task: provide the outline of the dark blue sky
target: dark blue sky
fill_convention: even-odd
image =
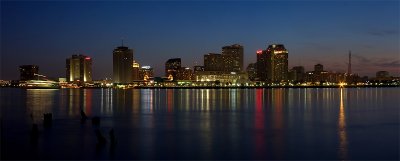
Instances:
[[[1,1],[1,79],[19,79],[18,66],[24,64],[34,64],[39,65],[40,73],[53,77],[65,77],[65,59],[73,54],[84,54],[93,57],[93,69],[94,79],[101,79],[112,76],[112,50],[121,44],[121,39],[124,39],[124,45],[134,49],[134,57],[142,65],[152,65],[155,69],[156,75],[162,75],[164,70],[164,64],[167,59],[177,57],[182,58],[183,65],[191,67],[196,64],[203,65],[203,55],[212,52],[221,52],[221,47],[237,43],[244,46],[245,54],[245,67],[249,63],[256,61],[256,49],[265,49],[269,43],[283,43],[289,51],[289,67],[300,65],[306,66],[306,70],[313,70],[313,65],[320,63],[324,65],[325,70],[344,72],[347,68],[347,54],[350,49],[353,54],[353,71],[363,75],[374,76],[376,71],[385,70],[396,76],[400,76],[399,10],[400,2],[396,0],[392,1],[317,1],[311,0],[297,1],[290,1],[161,1],[121,1],[117,2],[105,1],[43,1],[39,2],[25,1],[12,2],[8,1]]]

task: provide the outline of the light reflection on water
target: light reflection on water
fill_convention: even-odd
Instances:
[[[360,159],[398,159],[399,141],[398,135],[399,121],[399,99],[394,99],[400,92],[398,88],[370,88],[338,89],[334,88],[314,89],[309,88],[301,89],[276,89],[133,89],[129,90],[101,89],[22,90],[17,92],[12,89],[5,89],[15,93],[12,98],[2,93],[1,102],[3,112],[12,113],[17,110],[9,99],[25,98],[26,112],[6,116],[2,114],[2,118],[9,119],[29,116],[32,113],[33,123],[41,123],[43,113],[52,112],[57,126],[85,134],[85,138],[90,138],[90,134],[76,126],[71,123],[66,124],[59,120],[64,120],[72,122],[79,119],[81,108],[89,117],[98,116],[102,117],[102,129],[106,131],[113,128],[121,141],[115,155],[116,159],[190,159],[194,158],[205,159]],[[68,139],[69,135],[60,135],[57,140]],[[89,144],[95,144],[95,139],[84,140]],[[9,130],[5,133],[13,132],[12,127],[5,122]],[[90,153],[81,158],[92,158]],[[74,145],[73,139],[69,139],[69,145]],[[381,146],[374,143],[385,143]],[[107,159],[107,155],[99,158]],[[16,141],[8,138],[10,142]],[[77,149],[83,151],[89,149]],[[370,144],[365,144],[367,140]],[[67,154],[58,154],[62,156]]]
[[[347,158],[347,141],[346,126],[346,122],[344,106],[343,94],[343,90],[341,87],[340,92],[340,108],[338,120],[338,125],[339,143],[339,159],[346,160]]]

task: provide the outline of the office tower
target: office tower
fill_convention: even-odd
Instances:
[[[132,70],[132,79],[135,80],[140,80],[139,75],[139,65],[140,67],[139,63],[138,63],[134,60],[133,59]]]
[[[321,74],[322,71],[323,73],[323,65],[319,64],[316,64],[314,67],[314,74]]]
[[[268,72],[270,65],[270,56],[271,55],[267,54],[267,50],[257,50],[256,55],[257,53],[257,60],[256,64],[257,72],[257,80],[262,81],[267,81],[268,79]]]
[[[249,80],[254,81],[257,77],[257,63],[251,63],[247,66],[246,71],[248,74]]]
[[[66,77],[68,82],[73,82],[79,84],[80,84],[93,81],[92,80],[92,60],[90,57],[83,55],[78,55],[72,55],[72,57],[66,59]]]
[[[165,76],[168,77],[172,76],[174,81],[175,79],[176,81],[177,75],[177,74],[179,71],[181,67],[181,58],[174,58],[167,60],[167,62],[165,64]]]
[[[119,46],[113,50],[113,82],[116,83],[124,83],[124,84],[132,82],[132,74],[133,54],[133,50],[128,48],[128,47],[123,46]]]
[[[286,50],[283,44],[271,44],[273,45],[269,45],[267,49],[267,54],[270,54],[271,66],[268,71],[268,73],[267,75],[269,80],[273,81],[271,82],[276,82],[287,81],[288,65],[288,50]]]
[[[242,46],[238,44],[233,44],[235,45],[226,46],[222,47],[223,66],[223,70],[229,72],[236,72],[243,71],[243,53],[244,51],[243,46]]]
[[[153,68],[150,67],[152,66],[142,66],[139,71],[139,79],[142,80],[149,80],[149,78],[153,77]]]
[[[290,80],[298,82],[303,82],[304,80],[304,67],[302,66],[294,66],[290,71],[291,75],[290,73]]]
[[[39,67],[36,65],[21,65],[20,67],[19,65],[20,73],[20,80],[22,81],[38,79],[37,73],[38,75]]]
[[[204,70],[207,71],[221,71],[223,70],[223,66],[222,55],[220,54],[214,53],[211,53],[204,55]]]

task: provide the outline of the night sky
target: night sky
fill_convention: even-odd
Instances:
[[[19,65],[30,64],[39,65],[40,73],[54,78],[65,77],[65,59],[74,54],[83,54],[93,58],[93,79],[101,79],[112,76],[112,52],[115,47],[120,46],[123,38],[124,45],[134,49],[134,58],[142,65],[151,65],[155,70],[156,76],[162,76],[166,60],[170,58],[181,57],[183,66],[203,65],[203,55],[209,53],[221,53],[221,47],[237,43],[244,46],[245,67],[250,63],[256,61],[256,50],[266,48],[269,43],[282,43],[289,51],[289,69],[293,66],[302,65],[309,71],[313,70],[313,66],[318,63],[324,64],[324,70],[342,72],[347,70],[348,53],[351,49],[353,56],[353,72],[363,75],[374,76],[376,71],[385,70],[396,76],[400,76],[400,51],[399,47],[400,1],[366,1],[360,0],[348,2],[340,0],[336,1],[318,1],[314,0],[294,1],[266,1],[159,1],[120,1],[116,2],[106,1],[43,1],[39,2],[27,1],[1,1],[1,79],[19,79]]]

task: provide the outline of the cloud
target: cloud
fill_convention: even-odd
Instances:
[[[367,31],[368,36],[369,35],[376,36],[385,36],[398,35],[398,30],[391,29],[393,30],[386,29],[382,30],[376,29],[371,29]]]
[[[393,60],[395,61],[381,63],[377,64],[376,65],[376,66],[383,67],[396,67],[400,68],[400,60]]]
[[[354,54],[353,53],[352,58],[354,58],[352,64],[353,68],[353,72],[355,70],[356,72],[363,73],[368,73],[372,71],[374,72],[377,71],[384,70],[394,74],[397,75],[400,70],[400,58],[377,58],[361,56],[361,55]]]
[[[352,54],[352,57],[355,58],[356,58],[356,60],[360,61],[358,62],[370,63],[371,61],[371,60],[367,58],[360,55]]]

